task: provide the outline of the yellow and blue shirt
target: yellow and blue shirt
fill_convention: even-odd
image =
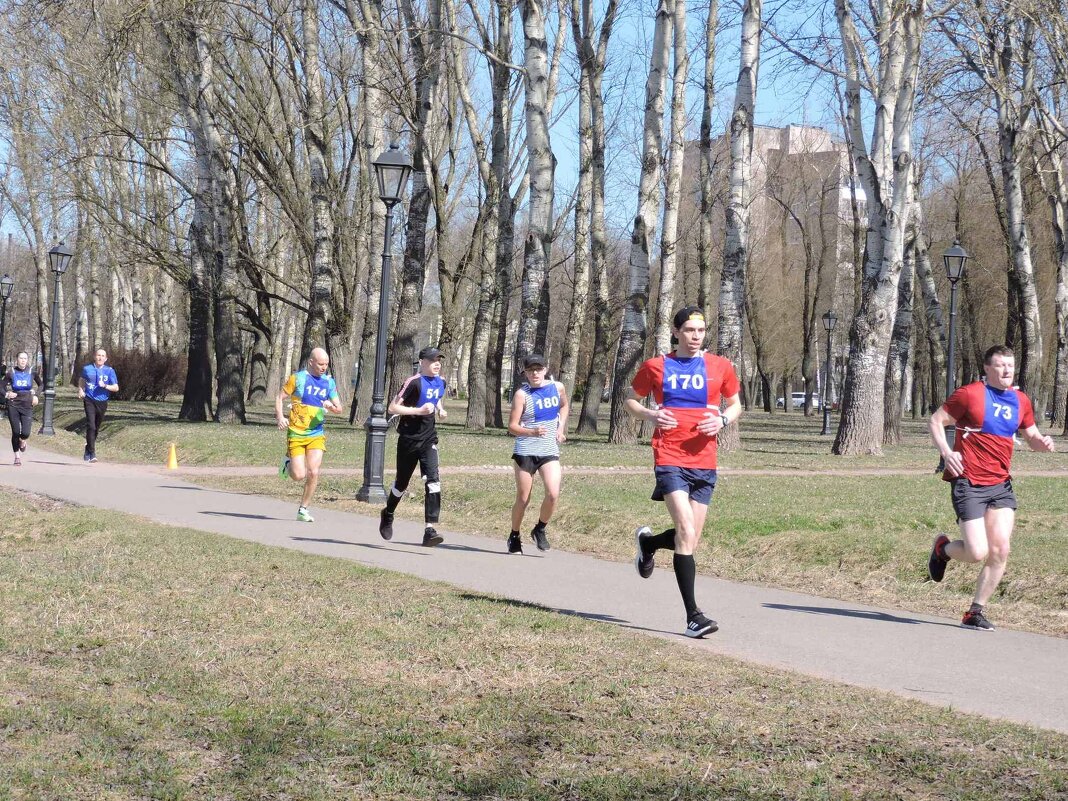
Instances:
[[[303,370],[289,376],[283,387],[283,391],[290,396],[291,408],[289,416],[288,439],[323,436],[324,430],[325,410],[322,405],[328,400],[338,403],[339,399],[334,378],[327,374],[316,377]]]

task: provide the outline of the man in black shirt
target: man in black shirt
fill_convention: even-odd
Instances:
[[[419,371],[408,378],[389,406],[388,413],[398,416],[397,469],[396,478],[380,516],[380,535],[387,540],[392,538],[394,513],[407,488],[416,465],[420,467],[426,486],[424,505],[425,528],[422,545],[433,548],[444,540],[433,527],[439,519],[441,501],[437,446],[436,415],[445,420],[447,415],[443,405],[446,383],[441,377],[441,355],[439,349],[427,346],[419,352]]]

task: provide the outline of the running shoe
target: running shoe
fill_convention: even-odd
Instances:
[[[426,526],[424,532],[422,543],[423,546],[428,547],[434,547],[440,544],[444,541],[443,537],[437,533],[433,526]]]
[[[83,456],[83,461],[88,462],[92,461],[92,456],[89,452],[85,452]]]
[[[14,466],[21,466],[22,463],[21,458],[19,453],[15,453],[14,458]]]
[[[635,532],[636,553],[635,558],[635,567],[638,573],[641,578],[649,578],[653,573],[655,566],[655,559],[653,554],[647,554],[644,549],[643,544],[645,540],[653,535],[651,529],[644,525],[637,528]]]
[[[541,527],[536,527],[531,531],[531,536],[539,551],[550,551],[550,545],[545,532],[545,528]]]
[[[288,471],[290,463],[290,458],[288,455],[283,458],[279,471],[279,477],[284,479],[289,477]]]
[[[97,462],[97,458],[95,454],[90,454],[88,460],[91,464]]]
[[[314,518],[309,512],[306,507],[302,506],[298,508],[297,517],[296,519],[300,522],[314,522]]]
[[[518,532],[510,533],[507,543],[508,553],[516,553],[523,554],[521,538]]]
[[[392,525],[394,517],[387,509],[383,508],[380,514],[380,523],[379,530],[381,537],[385,540],[390,540],[393,535],[393,530]]]
[[[985,617],[982,610],[974,611],[969,610],[962,616],[962,627],[972,628],[983,631],[992,631],[996,630],[994,625]]]
[[[929,558],[928,567],[930,577],[933,582],[942,582],[949,560],[945,555],[944,547],[950,542],[948,535],[940,534],[935,538]]]
[[[718,623],[715,621],[706,617],[700,612],[698,612],[689,619],[685,632],[686,636],[692,638],[701,638],[718,630]]]

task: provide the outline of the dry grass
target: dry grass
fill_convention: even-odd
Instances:
[[[37,509],[36,500],[8,493],[9,521],[0,537],[0,732],[0,798],[23,799],[506,799],[712,799],[1048,799],[1068,797],[1068,739],[745,664],[522,604],[483,597],[347,563],[156,525],[117,515],[102,521],[91,509]]]

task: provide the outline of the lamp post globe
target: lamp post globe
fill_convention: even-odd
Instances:
[[[58,295],[62,276],[66,271],[73,257],[74,253],[61,242],[48,252],[49,265],[54,277],[53,293],[49,339],[49,350],[46,369],[42,425],[39,433],[45,435],[55,435],[53,422],[55,395],[55,381],[56,361],[55,357],[57,330],[59,323],[59,308]]]
[[[827,341],[825,361],[824,386],[822,405],[822,424],[821,435],[826,435],[830,433],[831,378],[832,360],[832,333],[837,323],[838,318],[833,309],[829,309],[822,317],[823,325],[827,333]]]
[[[368,417],[365,423],[366,435],[362,485],[356,493],[357,500],[377,504],[385,502],[384,471],[385,441],[387,426],[384,383],[386,338],[390,306],[393,218],[393,207],[402,200],[412,168],[410,158],[394,143],[373,161],[381,200],[385,206],[385,212],[381,276],[372,401]]]

